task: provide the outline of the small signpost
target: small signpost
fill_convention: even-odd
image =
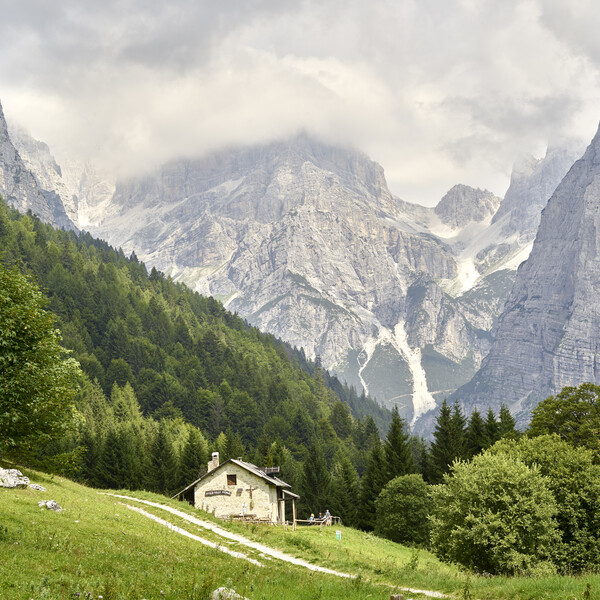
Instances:
[[[336,530],[336,539],[338,540],[339,544],[339,548],[341,551],[341,530]]]

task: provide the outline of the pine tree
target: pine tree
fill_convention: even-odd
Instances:
[[[409,445],[415,467],[416,472],[419,473],[423,476],[426,474],[428,466],[428,458],[429,446],[423,437],[411,436],[409,441]]]
[[[466,435],[467,455],[470,458],[482,452],[489,445],[489,441],[486,432],[485,424],[478,410],[475,408],[471,415],[467,429]]]
[[[430,448],[428,465],[427,478],[430,483],[441,483],[444,474],[450,472],[450,467],[454,460],[466,458],[465,441],[465,419],[457,402],[452,411],[444,398],[437,417],[433,441]]]
[[[358,476],[349,458],[344,452],[340,451],[336,456],[332,473],[332,485],[331,510],[333,515],[340,516],[344,525],[349,526],[356,526],[358,522],[359,496],[359,487]]]
[[[225,450],[225,455],[227,459],[231,458],[234,459],[243,458],[245,454],[245,450],[241,435],[237,432],[234,433],[230,427],[226,432],[227,442]]]
[[[468,457],[467,451],[466,440],[467,420],[459,404],[458,400],[455,400],[452,413],[452,425],[455,459],[463,460]]]
[[[386,465],[387,479],[388,481],[398,476],[414,473],[415,467],[409,444],[409,435],[406,431],[406,424],[403,418],[399,414],[397,406],[395,406],[392,412],[392,420],[384,446],[384,450]]]
[[[490,446],[500,439],[501,435],[500,436],[499,424],[496,419],[496,418],[490,406],[488,410],[487,416],[485,424],[486,434],[488,438]]]
[[[134,391],[130,384],[127,382],[124,387],[120,388],[116,382],[113,386],[111,394],[111,404],[116,422],[139,422],[142,418],[141,410]]]
[[[387,471],[385,463],[385,456],[382,444],[377,440],[372,447],[369,456],[366,472],[361,481],[360,494],[360,512],[358,518],[358,523],[361,528],[367,530],[373,530],[375,522],[375,500],[387,482]]]
[[[167,494],[173,491],[177,483],[177,462],[174,450],[166,428],[166,423],[164,420],[160,422],[158,430],[155,435],[150,448],[149,462],[147,476],[147,484],[150,490],[158,493]]]
[[[302,503],[308,512],[313,513],[324,512],[329,507],[331,486],[331,478],[327,466],[324,454],[319,441],[315,440],[311,446],[304,464],[301,483],[301,491]]]
[[[198,429],[194,427],[189,427],[188,437],[182,450],[179,465],[178,489],[182,489],[200,477],[202,473],[206,471],[208,459],[208,450],[206,442]]]
[[[508,436],[516,436],[516,425],[515,420],[506,405],[502,404],[500,409],[499,416],[499,424],[498,433],[501,438]]]
[[[364,421],[364,449],[369,450],[376,444],[380,441],[379,431],[373,417],[367,416]]]
[[[115,489],[124,488],[133,489],[137,487],[132,476],[135,470],[135,465],[138,459],[135,455],[135,448],[132,438],[120,427],[114,427],[109,430],[104,441],[93,478],[99,487]]]
[[[338,436],[342,439],[348,438],[352,431],[352,420],[346,406],[341,401],[337,401],[334,405],[329,419],[332,426]]]

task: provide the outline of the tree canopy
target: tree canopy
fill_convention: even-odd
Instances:
[[[444,483],[433,487],[434,511],[431,524],[431,542],[434,552],[442,559],[457,562],[471,569],[492,574],[508,574],[536,572],[544,568],[554,570],[550,560],[553,548],[561,540],[555,517],[557,511],[556,502],[537,466],[529,467],[520,460],[485,452],[473,458],[472,462],[454,462],[452,473],[444,475]]]
[[[67,356],[67,351],[60,346],[61,336],[55,325],[55,317],[45,309],[46,298],[30,278],[22,274],[17,267],[0,266],[0,448],[16,447],[24,451],[36,443],[47,442],[61,436],[75,424],[76,416],[73,400],[77,387],[76,383],[80,372],[78,364],[74,359]]]
[[[594,453],[596,462],[600,462],[600,386],[590,383],[585,383],[577,387],[565,387],[555,396],[550,396],[540,403],[533,411],[528,434],[534,436],[556,433],[564,440],[576,446],[586,447]]]

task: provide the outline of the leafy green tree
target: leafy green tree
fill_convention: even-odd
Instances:
[[[553,549],[561,540],[555,517],[557,511],[555,499],[538,467],[530,467],[518,460],[485,452],[473,458],[471,463],[457,462],[452,466],[452,475],[445,474],[444,484],[435,486],[432,491],[434,508],[431,523],[431,541],[433,552],[442,559],[456,562],[470,569],[493,574],[508,574],[538,572],[543,569],[552,570],[551,558]]]
[[[421,474],[410,474],[397,477],[388,482],[375,501],[376,516],[375,533],[380,536],[402,544],[415,545],[427,545],[429,537],[429,516],[431,512],[431,502],[429,494],[429,487],[423,480]]]
[[[554,496],[557,506],[556,520],[561,534],[561,541],[553,546],[551,556],[554,563],[560,571],[571,573],[594,569],[600,562],[600,466],[593,464],[593,452],[584,448],[574,447],[555,434],[517,440],[503,440],[494,445],[489,451],[494,454],[504,455],[514,460],[519,460],[531,467],[535,465],[546,479],[546,484]]]
[[[529,435],[534,436],[555,433],[565,440],[576,446],[586,447],[594,453],[596,462],[600,462],[600,387],[591,383],[585,383],[577,387],[564,387],[558,395],[549,397],[540,403],[532,412],[532,419],[528,431]]]
[[[0,265],[0,449],[16,448],[24,452],[37,444],[46,443],[61,436],[74,427],[77,417],[73,399],[77,390],[77,383],[80,372],[78,364],[60,345],[60,334],[55,328],[55,317],[45,309],[47,302],[44,296],[30,278],[21,274],[17,268]]]
[[[387,475],[388,481],[396,477],[414,472],[415,468],[409,442],[410,437],[406,430],[406,423],[399,413],[396,405],[392,411],[392,420],[384,445],[384,450]]]

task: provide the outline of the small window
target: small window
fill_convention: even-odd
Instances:
[[[235,474],[227,474],[227,484],[230,485],[237,485],[237,475]]]

